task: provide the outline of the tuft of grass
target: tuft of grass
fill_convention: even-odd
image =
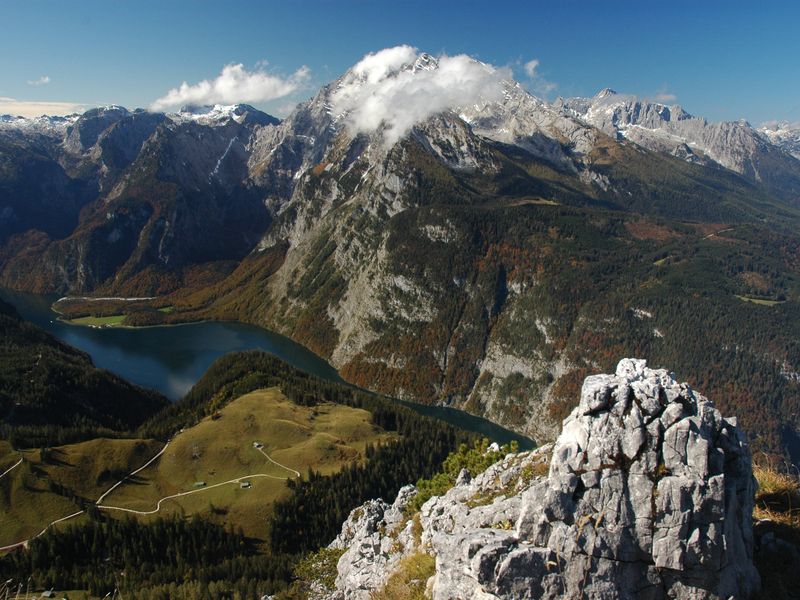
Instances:
[[[779,471],[771,466],[755,465],[753,471],[759,486],[755,499],[754,519],[765,519],[791,527],[796,528],[798,536],[797,542],[800,542],[800,478]]]
[[[418,552],[402,559],[398,568],[388,579],[383,589],[371,595],[371,600],[424,600],[426,597],[425,593],[428,580],[435,572],[435,558],[424,552]]]
[[[335,582],[337,575],[337,568],[338,562],[345,551],[341,549],[322,548],[316,552],[310,554],[299,562],[294,571],[297,587],[310,593],[314,588],[329,594],[335,591]]]
[[[753,516],[755,521],[755,532],[757,541],[754,561],[762,579],[762,589],[756,600],[788,600],[797,598],[797,574],[800,570],[800,477],[780,470],[772,460],[754,466],[753,471],[759,485],[759,489],[756,494]]]

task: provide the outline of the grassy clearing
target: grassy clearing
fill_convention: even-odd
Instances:
[[[785,303],[785,300],[773,300],[740,295],[736,295],[737,298],[743,301],[765,306],[774,306],[779,305]]]
[[[45,473],[51,480],[72,491],[82,498],[94,501],[112,485],[146,462],[162,448],[163,444],[155,440],[121,439],[99,439],[54,448],[31,454],[29,459],[33,465]]]
[[[511,201],[509,205],[514,207],[527,205],[544,206],[557,206],[561,204],[556,201],[550,199],[540,198],[528,197],[526,198],[521,198]]]
[[[51,491],[48,478],[37,470],[27,460],[31,453],[25,453],[26,461],[0,480],[0,546],[12,544],[29,538],[39,533],[50,522],[80,510],[76,503],[66,497]]]
[[[163,502],[158,513],[140,518],[150,520],[171,514],[191,515],[200,514],[222,524],[243,528],[246,535],[260,539],[265,536],[266,519],[272,503],[287,493],[285,479],[296,477],[293,472],[269,461],[253,444],[258,441],[273,460],[305,475],[310,467],[323,474],[332,474],[345,465],[363,458],[366,445],[388,441],[391,436],[372,424],[370,412],[333,404],[324,404],[313,408],[296,406],[276,388],[249,393],[233,401],[219,412],[177,435],[157,462],[118,488],[104,500],[103,504],[143,511],[155,510],[158,501],[166,496],[193,490],[197,493]],[[80,510],[76,497],[93,502],[115,483],[145,463],[160,451],[164,444],[154,440],[128,439],[97,439],[49,449],[24,451],[24,462],[0,480],[0,546],[18,542],[37,534],[50,522]],[[0,442],[0,466],[14,464],[20,457],[6,442]],[[269,475],[248,479],[251,487],[243,488],[237,483],[211,487],[247,475]],[[129,513],[109,512],[120,517]],[[195,487],[195,482],[204,482],[205,486]]]
[[[69,324],[94,327],[118,327],[122,325],[126,315],[118,314],[119,315],[99,316],[86,316],[68,320]]]
[[[163,502],[160,512],[144,519],[151,519],[170,514],[202,514],[225,525],[242,526],[247,536],[263,538],[270,505],[288,492],[284,480],[295,475],[291,472],[271,462],[253,446],[254,442],[263,443],[263,450],[275,461],[304,474],[311,468],[324,474],[336,472],[343,466],[362,458],[367,443],[375,443],[389,439],[388,435],[372,425],[369,412],[332,404],[326,404],[311,408],[294,405],[277,388],[247,394],[233,401],[215,415],[176,436],[160,460],[106,497],[104,504],[144,511],[153,510],[160,498],[197,489],[204,491]],[[213,485],[251,474],[263,474],[273,476],[249,479],[251,487],[244,490],[236,483],[208,489]],[[204,482],[205,486],[195,487],[196,482]]]
[[[0,546],[12,544],[38,534],[49,523],[80,510],[77,498],[93,501],[117,481],[142,464],[160,450],[162,443],[152,440],[101,439],[48,449],[27,450],[21,454],[25,461],[0,480]],[[21,453],[11,452],[7,443],[3,441],[0,445],[0,467],[14,465]],[[76,523],[81,517],[77,517],[68,523]]]

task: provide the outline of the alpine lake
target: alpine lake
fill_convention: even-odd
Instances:
[[[62,320],[51,308],[56,297],[24,293],[1,289],[0,298],[13,305],[23,318],[37,325],[62,341],[89,354],[96,366],[112,372],[140,386],[157,390],[173,401],[180,399],[202,376],[216,359],[230,352],[249,350],[261,350],[275,355],[295,367],[322,379],[347,384],[329,363],[303,346],[282,335],[257,326],[238,322],[205,321],[176,325],[145,327],[94,327],[72,324]],[[534,448],[533,441],[484,419],[450,407],[425,405],[401,400],[395,400],[422,414],[442,420],[460,428],[477,433],[501,444],[516,440],[522,450]]]

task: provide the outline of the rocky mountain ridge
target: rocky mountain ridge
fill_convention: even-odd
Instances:
[[[559,98],[554,105],[618,139],[626,139],[651,150],[672,155],[690,162],[708,165],[718,165],[741,174],[750,180],[764,184],[773,192],[795,202],[800,192],[800,162],[785,143],[787,134],[774,132],[772,138],[766,129],[757,130],[744,120],[712,123],[703,118],[694,117],[678,105],[667,105],[642,99],[606,88],[591,98]]]
[[[773,121],[762,125],[758,131],[767,138],[773,144],[781,148],[792,155],[796,158],[800,159],[800,123],[791,123],[787,121]]]
[[[435,570],[425,586],[433,599],[613,598],[751,598],[761,583],[753,562],[752,508],[755,487],[748,444],[735,419],[723,418],[712,403],[664,370],[649,370],[642,360],[623,359],[613,375],[595,375],[584,380],[580,402],[567,419],[555,444],[529,453],[508,456],[473,479],[465,470],[451,490],[426,502],[416,518],[405,509],[417,491],[412,485],[402,489],[392,506],[378,499],[354,510],[331,547],[343,550],[333,591],[318,588],[316,597],[364,600],[379,592],[407,557],[422,553],[435,556]],[[539,476],[540,467],[549,461],[549,474]]]

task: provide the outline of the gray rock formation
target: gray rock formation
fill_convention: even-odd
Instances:
[[[647,369],[643,360],[623,359],[614,375],[597,375],[585,379],[579,404],[565,421],[555,445],[508,457],[473,479],[464,475],[450,491],[423,504],[421,512],[422,535],[416,540],[400,509],[413,492],[405,487],[394,506],[373,501],[353,515],[334,544],[348,548],[339,563],[338,593],[340,598],[365,598],[382,584],[403,555],[424,550],[436,556],[436,572],[429,586],[435,599],[534,599],[601,598],[605,599],[750,598],[761,584],[753,563],[752,509],[755,488],[748,445],[735,420],[723,418],[710,401],[663,370]],[[536,477],[537,465],[549,459],[549,475]]]
[[[759,128],[759,132],[774,145],[779,147],[799,160],[800,160],[800,123],[791,123],[787,121],[774,121],[765,123]]]
[[[339,562],[339,572],[336,582],[337,589],[341,590],[340,598],[351,600],[369,600],[371,592],[382,587],[402,556],[397,550],[403,543],[398,541],[401,537],[401,530],[405,528],[402,537],[408,544],[413,536],[406,526],[404,509],[408,503],[416,494],[416,487],[406,486],[400,490],[394,503],[390,505],[379,499],[367,502],[361,507],[353,511],[343,526],[341,534],[331,543],[329,547],[346,550]]]
[[[798,149],[788,141],[793,137],[787,128],[764,128],[758,131],[745,121],[713,122],[689,114],[681,106],[652,102],[606,88],[591,98],[559,98],[553,106],[597,128],[618,140],[627,140],[650,150],[672,155],[687,161],[700,164],[716,164],[741,174],[752,181],[765,185],[772,193],[791,201],[796,200],[800,183],[800,163],[794,153]]]

